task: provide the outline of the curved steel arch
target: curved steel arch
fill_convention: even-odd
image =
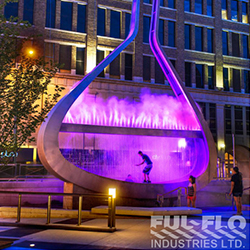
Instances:
[[[110,63],[133,41],[137,34],[139,26],[139,14],[140,0],[133,0],[130,30],[128,37],[108,56],[88,74],[79,82],[77,86],[61,99],[53,108],[39,130],[38,137],[38,151],[40,160],[47,170],[54,175],[64,181],[73,183],[79,186],[98,192],[103,192],[109,186],[117,187],[120,191],[123,197],[131,197],[136,198],[140,197],[155,198],[155,193],[163,193],[170,188],[182,185],[185,183],[157,184],[148,185],[136,183],[129,183],[98,176],[78,168],[64,158],[59,149],[58,137],[62,121],[71,106],[79,96],[99,74]],[[209,133],[209,129],[205,126],[205,122],[201,114],[192,98],[184,88],[179,80],[177,80],[177,74],[171,67],[167,58],[157,41],[158,33],[157,29],[159,6],[159,0],[155,0],[153,4],[151,25],[150,40],[151,47],[165,74],[170,81],[173,82],[172,87],[176,95],[180,100],[184,99],[190,106],[194,110],[201,125],[204,130],[204,140],[210,140]],[[211,174],[207,173],[203,175],[203,187],[211,178]],[[208,148],[213,151],[212,147]]]

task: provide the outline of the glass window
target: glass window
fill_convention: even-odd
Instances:
[[[200,111],[202,112],[204,119],[206,119],[206,103],[202,102],[197,102],[200,107]]]
[[[133,55],[131,54],[125,54],[125,80],[132,80],[132,75],[133,77],[132,73],[133,63]]]
[[[213,16],[213,0],[207,0],[207,15],[209,16]]]
[[[56,0],[47,0],[46,11],[46,27],[53,28],[55,28],[55,20],[56,4]]]
[[[216,123],[217,125],[216,116],[216,104],[212,103],[209,103],[209,127],[212,134],[216,143],[217,139],[217,127]]]
[[[110,76],[111,78],[115,78],[119,79],[120,77],[120,53],[110,64]]]
[[[231,20],[236,21],[238,21],[238,1],[234,0],[232,0],[231,3]]]
[[[231,123],[231,105],[225,105],[224,109],[225,115],[225,133],[229,135],[232,134]]]
[[[204,66],[201,64],[196,64],[196,88],[204,88]]]
[[[104,51],[98,50],[97,51],[97,55],[96,53],[97,57],[96,60],[97,66],[104,58]],[[105,76],[104,71],[104,70],[97,76],[100,77],[104,77]]]
[[[248,23],[248,13],[247,8],[248,4],[246,2],[242,2],[242,22],[244,23]]]
[[[191,72],[191,65],[193,65],[189,62],[185,62],[185,86],[190,87],[192,87],[191,78],[192,80],[191,75],[192,77]]]
[[[6,19],[10,19],[11,15],[13,17],[18,17],[18,2],[15,2],[11,3],[7,3],[4,9],[4,15]]]
[[[241,92],[241,87],[240,74],[240,70],[234,69],[233,69],[233,91],[236,92]]]
[[[73,4],[71,2],[67,2],[61,1],[61,14],[60,25],[60,29],[67,30],[71,31],[72,29],[72,12]]]
[[[189,0],[184,0],[184,11],[190,12],[191,8],[191,1]]]
[[[200,14],[204,13],[203,12],[202,9],[203,11],[203,0],[195,0],[195,13]]]
[[[59,57],[59,64],[63,66],[60,68],[60,72],[65,73],[70,73],[71,67],[71,46],[61,45],[60,44]]]
[[[246,70],[244,70],[243,73],[243,77],[244,85],[245,93],[250,93],[250,71]]]
[[[243,111],[241,106],[236,106],[234,107],[235,115],[235,134],[242,135],[243,133],[243,114],[242,110]]]
[[[229,91],[230,90],[229,87],[229,81],[228,68],[223,68],[223,81],[224,91]]]
[[[144,3],[152,4],[152,1],[150,0],[143,0]]]
[[[195,27],[195,50],[199,51],[203,51],[203,28],[201,27]]]
[[[158,33],[159,41],[161,45],[164,45],[164,20],[160,19],[159,20],[159,24]]]
[[[213,29],[207,29],[207,52],[213,53]]]
[[[110,15],[110,36],[116,38],[120,38],[120,28],[121,24],[120,20],[121,22],[120,14],[121,14],[120,12],[111,10]]]
[[[148,56],[143,56],[143,81],[146,82],[150,82],[151,80],[151,58]]]
[[[242,35],[243,50],[243,57],[245,58],[249,58],[248,43],[248,36],[246,35]]]
[[[143,19],[143,42],[145,43],[149,43],[149,38],[150,22],[150,17],[144,16]]]
[[[172,21],[168,21],[168,46],[173,47],[175,47],[175,22]]]
[[[222,41],[223,51],[223,55],[228,55],[228,33],[224,31],[222,33]]]
[[[175,9],[175,0],[168,0],[168,7],[171,8]]]
[[[129,13],[125,13],[125,37],[127,37],[129,33],[130,29],[131,14]]]
[[[185,49],[191,49],[191,25],[189,25],[185,24]]]
[[[77,48],[76,53],[76,74],[84,75],[84,69],[85,65],[84,64],[85,52],[85,48]]]
[[[250,135],[250,108],[248,107],[246,107],[246,134],[249,135]]]
[[[156,59],[155,60],[155,83],[164,84],[165,82],[165,77],[163,72]]]
[[[227,19],[227,0],[222,0],[221,3],[222,7],[221,5],[222,11],[222,19]]]
[[[34,0],[24,0],[24,6],[23,15],[23,19],[24,21],[28,21],[31,24],[33,24],[33,14],[34,4]]]
[[[45,43],[44,54],[45,58],[45,62],[49,63],[50,64],[51,62],[54,63],[55,57],[54,59],[55,53],[55,44],[51,43]]]
[[[106,21],[105,14],[105,9],[99,8],[98,7],[97,26],[97,35],[104,36],[105,36],[105,19]]]
[[[235,33],[232,33],[232,55],[238,57],[240,56],[239,39],[239,34]]]
[[[164,0],[160,0],[160,6],[164,7]]]
[[[77,21],[77,32],[86,33],[86,5],[78,4]]]
[[[214,75],[214,66],[208,66],[208,88],[210,89],[214,89],[214,78],[215,80]]]

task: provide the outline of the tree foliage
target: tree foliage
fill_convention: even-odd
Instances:
[[[59,67],[51,62],[47,63],[43,57],[32,57],[27,55],[24,50],[24,43],[32,38],[30,37],[23,38],[25,33],[30,27],[27,22],[23,22],[11,17],[10,20],[6,20],[4,16],[0,15],[0,77],[0,152],[17,152],[24,143],[29,143],[35,140],[34,135],[38,126],[43,122],[47,114],[57,101],[63,88],[59,86],[55,85],[53,93],[48,93],[48,87],[52,78],[56,73]],[[0,156],[0,162],[8,162],[9,158],[5,157],[3,153]],[[4,6],[3,4],[0,8],[0,12]],[[22,39],[19,38],[22,34]],[[34,36],[32,39],[36,39]]]

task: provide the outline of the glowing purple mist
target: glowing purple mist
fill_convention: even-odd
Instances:
[[[64,123],[87,124],[93,125],[112,126],[122,127],[143,128],[158,129],[181,130],[200,130],[200,127],[192,111],[187,105],[184,105],[173,97],[166,95],[155,95],[147,93],[140,94],[140,102],[136,102],[132,103],[125,99],[119,100],[115,97],[105,100],[101,98],[94,98],[84,92],[74,103],[63,120]]]

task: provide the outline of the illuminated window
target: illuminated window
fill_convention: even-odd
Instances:
[[[120,31],[121,21],[120,14],[121,14],[120,12],[111,10],[110,13],[110,36],[114,38],[120,38]]]
[[[222,16],[222,19],[227,19],[227,0],[222,0],[221,4],[222,3],[221,5],[223,6],[221,6],[222,10],[222,14],[221,12]]]
[[[55,28],[55,20],[56,4],[56,0],[47,0],[46,11],[46,22],[45,26],[51,28]]]
[[[231,3],[231,20],[236,21],[238,21],[238,1],[234,0],[232,0]]]
[[[60,25],[60,29],[67,30],[71,31],[72,29],[72,14],[73,4],[71,2],[67,2],[61,1],[61,8]]]
[[[24,0],[24,6],[23,15],[23,19],[24,21],[28,21],[31,24],[33,24],[33,14],[34,4],[34,0]]]
[[[242,2],[242,22],[244,23],[248,23],[248,13],[247,9],[248,5],[246,2]]]
[[[77,32],[86,33],[86,5],[78,4],[77,21]]]

